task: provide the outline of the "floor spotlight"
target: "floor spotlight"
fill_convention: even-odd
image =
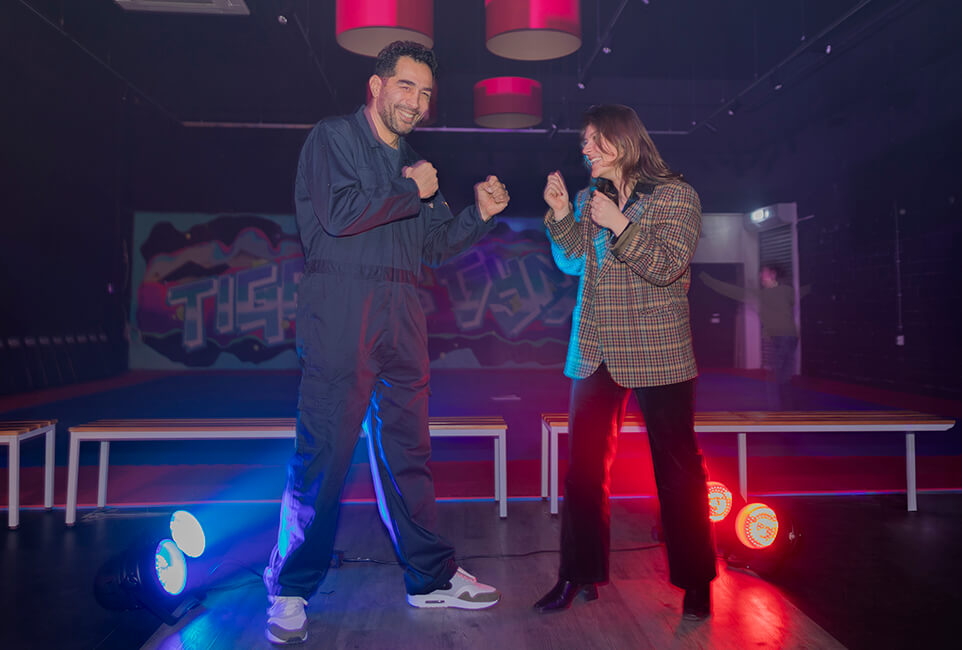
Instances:
[[[206,538],[202,527],[198,520],[190,512],[183,510],[173,512],[170,521],[170,529],[172,538],[176,545],[183,553],[192,558],[201,557],[206,547]]]
[[[748,548],[755,549],[767,548],[773,544],[777,536],[779,525],[778,517],[773,509],[763,503],[753,503],[747,505],[740,510],[735,521],[735,530],[736,536],[741,543]]]
[[[794,553],[801,536],[789,512],[783,508],[775,509],[763,503],[754,502],[742,506],[734,518],[732,528],[733,536],[728,536],[722,552],[729,567],[750,569],[760,574],[772,574],[778,571],[787,558]]]
[[[190,609],[199,602],[197,598],[184,591],[187,580],[187,567],[185,555],[171,538],[159,540],[144,539],[108,560],[99,569],[94,581],[94,595],[100,605],[109,610],[126,610],[146,608],[168,625],[173,625]]]
[[[722,521],[731,513],[733,505],[733,499],[731,491],[722,483],[715,481],[708,481],[707,486],[709,502],[709,518],[714,523]]]

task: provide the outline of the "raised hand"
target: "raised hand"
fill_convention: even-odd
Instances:
[[[591,219],[597,224],[612,231],[616,236],[621,234],[628,225],[629,221],[624,215],[615,203],[602,192],[598,191],[594,191],[591,200]]]
[[[566,217],[569,209],[569,198],[565,183],[560,171],[555,171],[548,175],[546,184],[543,195],[545,201],[552,210],[554,218],[557,222]]]
[[[474,188],[477,206],[483,221],[487,221],[504,210],[508,203],[510,198],[504,184],[494,175],[489,175],[485,181],[476,184]]]
[[[424,160],[420,160],[412,165],[402,168],[402,176],[414,180],[418,188],[420,199],[427,199],[438,192],[438,181],[436,168],[429,162]]]

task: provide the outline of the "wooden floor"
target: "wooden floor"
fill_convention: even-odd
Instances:
[[[463,566],[504,591],[504,602],[488,612],[420,611],[406,605],[399,567],[355,562],[333,571],[310,604],[310,648],[487,648],[838,647],[860,650],[960,647],[957,619],[962,607],[962,499],[956,474],[920,472],[919,512],[906,512],[903,484],[875,486],[869,479],[894,456],[893,475],[904,480],[904,447],[880,437],[768,437],[751,443],[752,485],[759,490],[766,470],[774,483],[764,501],[791,512],[803,535],[798,551],[777,575],[758,576],[724,570],[715,584],[715,616],[700,625],[680,620],[681,592],[667,585],[663,549],[614,552],[612,580],[595,603],[579,602],[567,613],[541,617],[528,608],[555,582],[559,521],[547,515],[547,504],[522,498],[538,493],[539,412],[565,409],[569,385],[559,373],[463,373],[434,372],[432,406],[440,414],[502,414],[509,422],[509,517],[499,521],[492,501],[440,503],[441,532],[455,541]],[[138,473],[138,490],[122,508],[80,510],[77,526],[65,528],[62,507],[67,438],[59,436],[56,510],[44,513],[40,497],[22,502],[20,529],[0,528],[0,649],[41,648],[105,650],[139,648],[264,648],[265,594],[259,577],[276,537],[279,496],[289,449],[253,450],[234,445],[201,450],[191,445],[188,466],[181,447],[119,445],[111,451],[111,489],[124,491],[121,466]],[[175,504],[189,504],[250,525],[205,555],[212,588],[202,606],[171,628],[144,609],[113,611],[102,608],[93,597],[94,577],[102,563],[163,526]],[[8,414],[14,419],[57,417],[65,427],[103,417],[270,417],[291,415],[296,401],[296,375],[195,373],[143,383],[84,393]],[[393,554],[373,504],[345,505],[337,545],[349,557],[393,561]],[[699,380],[699,407],[704,410],[750,409],[762,393],[752,378],[704,373]],[[616,548],[651,545],[656,503],[653,499],[614,500],[613,536]],[[484,471],[481,486],[459,468],[490,455],[490,448],[435,446],[440,486],[474,483],[456,497],[490,495],[490,473]],[[804,389],[801,396],[809,408],[919,408],[949,416],[962,412],[898,401],[870,404]],[[956,432],[919,437],[920,461],[946,461],[951,468],[962,458],[962,441]],[[42,485],[39,474],[42,445],[26,445],[21,494]],[[650,475],[650,462],[626,435],[618,456],[633,473]],[[90,444],[81,470],[94,472],[82,485],[96,486],[97,448]],[[734,467],[733,443],[703,440]],[[804,494],[818,479],[835,494]],[[369,474],[358,464],[353,470],[369,485]],[[788,479],[795,474],[805,479],[796,486]],[[724,467],[714,466],[711,475],[718,479]]]
[[[612,535],[614,550],[612,556],[610,584],[600,589],[601,599],[590,603],[578,600],[568,612],[544,615],[534,612],[530,605],[553,584],[558,562],[557,547],[559,520],[549,516],[542,502],[513,502],[508,520],[500,520],[493,505],[482,503],[440,503],[441,528],[456,545],[462,565],[482,580],[498,586],[505,596],[500,604],[485,611],[419,610],[406,605],[400,568],[395,565],[351,562],[331,571],[320,592],[310,600],[308,648],[497,648],[510,649],[535,648],[842,648],[841,644],[806,616],[775,587],[753,574],[729,570],[720,563],[720,576],[714,583],[714,616],[701,624],[681,620],[681,591],[668,584],[663,548],[652,540],[656,503],[649,499],[614,501]],[[143,647],[150,649],[223,649],[269,647],[263,636],[266,602],[264,588],[250,571],[226,580],[243,586],[213,592],[174,627],[161,626]],[[374,507],[357,505],[343,509],[336,547],[350,557],[394,560]]]

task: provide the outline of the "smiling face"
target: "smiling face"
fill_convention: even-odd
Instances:
[[[617,165],[618,155],[616,147],[599,132],[593,125],[589,124],[584,128],[582,144],[582,152],[590,165],[591,178],[605,178],[617,183],[620,179],[622,169]]]
[[[398,137],[410,133],[427,112],[433,87],[433,76],[429,66],[403,55],[397,61],[393,75],[386,78],[372,76],[370,81],[373,100],[372,116],[381,138],[390,144],[396,143]]]

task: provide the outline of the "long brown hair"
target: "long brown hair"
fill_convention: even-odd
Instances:
[[[638,181],[659,184],[675,180],[683,180],[682,174],[671,170],[661,156],[645,127],[633,109],[622,104],[593,105],[584,112],[582,132],[590,125],[594,127],[602,136],[616,147],[618,155],[616,163],[620,168],[627,187]]]

